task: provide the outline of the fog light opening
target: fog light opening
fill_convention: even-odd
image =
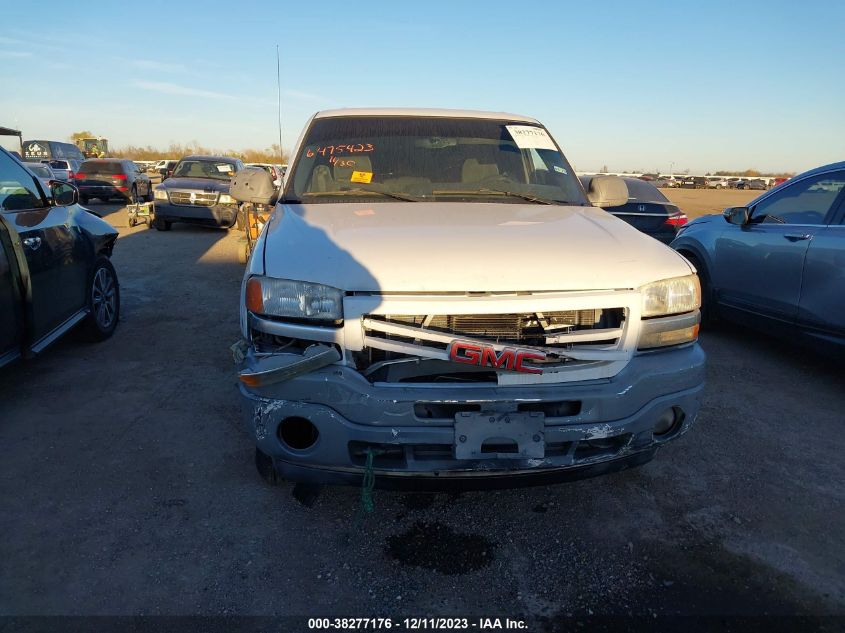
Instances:
[[[678,407],[673,407],[664,411],[659,417],[653,428],[653,436],[657,439],[664,440],[676,434],[681,427],[685,416],[683,410]]]
[[[313,446],[316,442],[319,436],[319,432],[316,426],[307,419],[299,417],[288,417],[281,422],[278,428],[278,437],[286,447],[295,450],[305,450]]]

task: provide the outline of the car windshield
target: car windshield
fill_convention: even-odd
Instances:
[[[173,177],[202,178],[220,180],[228,180],[234,175],[235,167],[232,163],[222,161],[206,160],[182,160],[176,166],[173,173]]]
[[[356,117],[316,119],[305,136],[288,182],[285,199],[306,202],[336,202],[370,198],[374,201],[401,199],[435,201],[529,202],[587,204],[584,194],[570,166],[543,126],[521,122],[475,118],[420,117]]]
[[[49,166],[55,169],[68,169],[68,163],[65,161],[57,160],[53,160],[55,161],[50,161]]]

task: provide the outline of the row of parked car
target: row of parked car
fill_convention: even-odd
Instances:
[[[761,178],[717,177],[689,176],[685,177],[641,176],[641,179],[651,182],[656,186],[662,188],[714,189],[766,190],[784,182],[787,178],[773,178],[770,182]]]
[[[421,480],[432,486],[588,476],[643,463],[696,421],[704,377],[704,354],[697,342],[701,315],[771,325],[791,338],[825,346],[844,345],[845,162],[798,175],[744,206],[691,222],[649,182],[602,175],[577,177],[548,131],[535,119],[497,113],[405,110],[337,110],[316,115],[307,124],[280,192],[268,171],[225,156],[185,156],[153,191],[157,229],[179,220],[231,227],[243,203],[285,206],[265,228],[248,263],[240,300],[242,342],[235,354],[245,423],[255,439],[258,471],[272,484],[282,478],[319,483],[359,483],[366,469],[394,482]],[[117,158],[126,180],[104,173],[97,191],[68,183],[44,183],[4,152],[0,157],[0,209],[4,230],[0,283],[5,285],[1,362],[38,351],[83,320],[95,338],[111,335],[119,315],[119,285],[108,259],[118,234],[76,202],[83,196],[109,197],[115,187],[150,179]]]

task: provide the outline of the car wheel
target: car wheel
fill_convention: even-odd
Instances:
[[[688,252],[682,251],[681,253],[687,258],[697,271],[701,287],[701,327],[711,327],[716,322],[715,313],[715,308],[711,285],[710,281],[709,272],[698,257]]]
[[[96,261],[93,272],[88,284],[87,297],[89,314],[84,323],[85,331],[88,338],[94,341],[102,341],[112,336],[119,320],[120,302],[119,284],[114,267],[107,257],[101,256]]]
[[[281,478],[275,468],[272,457],[268,455],[256,447],[255,452],[255,463],[257,471],[265,482],[271,486],[278,486],[281,482]]]
[[[163,218],[156,218],[154,221],[154,225],[157,230],[162,231],[167,231],[171,230],[172,222],[167,221]]]

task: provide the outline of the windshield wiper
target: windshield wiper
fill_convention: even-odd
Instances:
[[[533,195],[533,194],[508,191],[506,190],[488,189],[479,189],[478,192],[482,194],[489,193],[494,193],[504,195],[506,196],[519,198],[531,202],[547,205],[552,205],[567,204],[564,202],[556,201]]]
[[[418,202],[420,199],[405,193],[384,191],[358,188],[351,188],[334,191],[320,192],[307,192],[302,194],[302,196],[342,196],[348,194],[363,195],[379,195],[409,202]]]
[[[474,189],[465,191],[461,190],[449,191],[435,191],[434,196],[455,194],[465,196],[488,196],[492,194],[499,196],[506,196],[540,204],[572,204],[561,200],[551,200],[529,193],[521,193],[514,191],[507,191],[503,189]]]

